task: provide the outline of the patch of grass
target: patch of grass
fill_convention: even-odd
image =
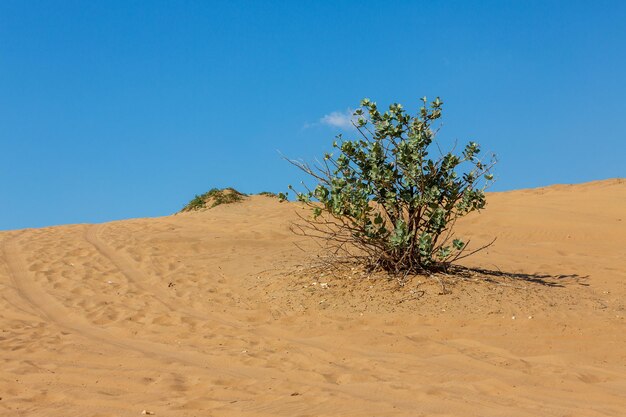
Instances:
[[[258,194],[258,195],[275,198],[278,198],[278,194],[271,192],[267,191],[263,191],[259,193]]]
[[[180,212],[198,211],[197,210],[214,208],[219,205],[233,203],[241,201],[246,195],[230,187],[222,189],[214,188],[201,195],[196,195]]]
[[[181,211],[185,212],[186,211],[193,211],[201,209],[206,207],[206,203],[204,198],[205,194],[201,195],[196,195]]]

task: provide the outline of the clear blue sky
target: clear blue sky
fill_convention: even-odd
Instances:
[[[383,105],[396,101],[417,110],[419,96],[441,96],[446,104],[441,138],[477,141],[500,156],[495,191],[626,176],[626,1],[356,1],[244,1],[0,1],[0,230],[172,214],[195,195],[213,187],[233,186],[245,192],[284,191],[288,183],[297,183],[302,175],[278,157],[277,150],[292,157],[311,159],[330,149],[340,115],[367,96]]]

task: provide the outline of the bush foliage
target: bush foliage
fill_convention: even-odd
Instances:
[[[466,252],[469,243],[455,236],[453,229],[457,219],[485,206],[485,189],[493,180],[491,170],[495,162],[495,156],[485,163],[479,158],[480,148],[476,142],[469,142],[458,155],[453,151],[442,153],[436,141],[433,125],[442,115],[443,102],[438,98],[430,103],[423,97],[423,104],[416,115],[407,114],[401,104],[393,104],[382,114],[375,103],[365,98],[354,114],[355,139],[345,141],[340,134],[333,144],[334,152],[325,154],[323,160],[312,166],[304,162],[288,160],[316,180],[317,186],[300,191],[288,187],[296,193],[296,199],[311,207],[312,214],[298,230],[304,234],[324,237],[335,254],[342,253],[350,258],[364,261],[370,268],[380,268],[395,273],[423,272],[445,269],[453,262],[474,252]]]

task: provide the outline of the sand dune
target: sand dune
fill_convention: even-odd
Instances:
[[[354,270],[348,274],[308,267],[314,264],[318,246],[288,231],[298,205],[256,195],[240,203],[155,219],[137,219],[97,225],[75,225],[0,233],[0,416],[134,416],[145,410],[162,416],[626,416],[626,180],[615,180],[489,194],[487,210],[463,220],[458,229],[477,246],[497,237],[496,244],[467,261],[466,265],[520,274],[516,281],[477,276],[469,282],[451,279],[445,283],[450,293],[441,296],[438,282],[415,276],[405,287]],[[532,282],[543,279],[549,286]]]

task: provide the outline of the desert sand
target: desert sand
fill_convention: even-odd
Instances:
[[[146,413],[165,416],[626,416],[626,180],[612,180],[488,194],[488,208],[459,222],[459,233],[478,245],[498,237],[492,247],[464,261],[466,265],[518,274],[515,280],[488,275],[444,280],[446,295],[434,278],[413,277],[403,286],[357,269],[345,272],[315,267],[319,245],[289,232],[300,206],[254,195],[242,202],[202,211],[156,218],[0,232],[0,416],[139,416]]]

